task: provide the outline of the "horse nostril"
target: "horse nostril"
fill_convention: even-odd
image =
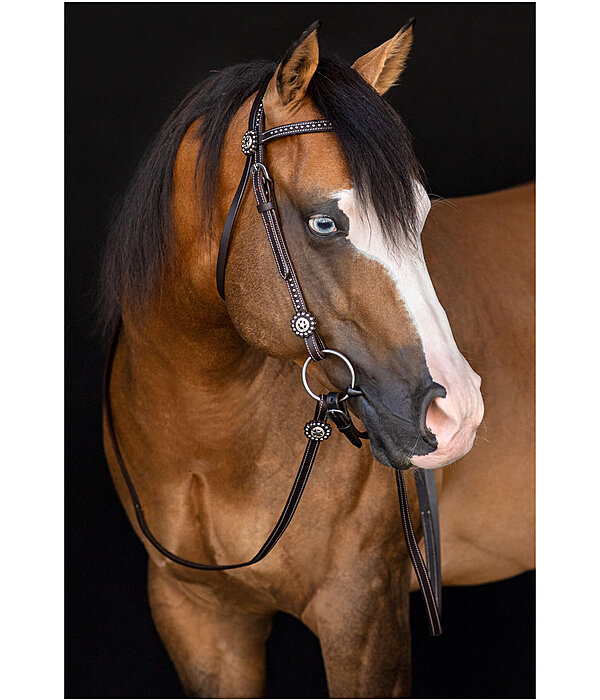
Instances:
[[[437,398],[442,398],[446,397],[447,393],[446,389],[438,383],[432,382],[425,391],[421,404],[418,423],[419,431],[424,441],[432,448],[437,448],[438,443],[435,435],[429,429],[426,424],[426,419],[429,408],[433,401]]]

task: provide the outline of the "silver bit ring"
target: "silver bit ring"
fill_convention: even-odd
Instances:
[[[349,386],[350,389],[354,389],[355,378],[356,380],[354,368],[348,358],[338,351],[327,349],[321,350],[325,354],[335,355],[344,361],[348,368],[351,374],[351,382]],[[319,400],[319,396],[312,391],[308,385],[306,373],[308,366],[312,359],[309,355],[304,364],[302,370],[302,381],[305,389],[310,396],[315,400]],[[345,394],[339,401],[343,401],[348,398],[348,394]]]

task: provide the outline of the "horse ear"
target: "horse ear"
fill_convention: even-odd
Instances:
[[[416,18],[411,18],[394,37],[356,60],[352,67],[382,96],[391,87],[396,84],[404,68],[413,40],[413,31],[416,22]]]
[[[316,21],[308,27],[296,41],[291,44],[270,81],[265,94],[264,100],[265,112],[271,118],[276,118],[277,112],[293,112],[304,97],[309,84],[316,70],[319,59],[319,50],[317,34],[321,21]]]

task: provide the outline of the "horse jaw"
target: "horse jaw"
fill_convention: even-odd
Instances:
[[[411,463],[416,467],[433,468],[445,466],[465,455],[472,447],[477,430],[483,418],[483,402],[480,391],[481,379],[472,369],[457,347],[446,314],[437,297],[427,269],[420,240],[416,250],[391,254],[386,245],[374,210],[361,214],[354,190],[350,189],[335,194],[339,207],[351,221],[347,240],[362,254],[378,262],[394,281],[398,300],[408,311],[421,341],[427,365],[433,381],[443,386],[447,392],[446,397],[434,399],[427,410],[426,425],[436,437],[439,446],[430,454],[411,457]],[[419,221],[419,234],[422,229],[431,206],[424,188],[415,181],[418,199]]]

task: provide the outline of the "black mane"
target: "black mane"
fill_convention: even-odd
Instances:
[[[126,298],[135,311],[143,312],[171,257],[173,235],[171,218],[172,174],[179,145],[190,125],[202,116],[197,136],[201,144],[198,159],[198,177],[202,177],[202,211],[209,218],[216,185],[214,174],[218,169],[223,140],[232,118],[243,102],[268,82],[278,64],[269,62],[256,62],[227,68],[213,75],[192,90],[171,115],[145,153],[124,195],[114,213],[109,231],[101,275],[100,306],[101,324],[108,332],[120,314],[122,299]],[[372,205],[391,246],[398,245],[398,232],[413,233],[416,219],[416,204],[412,178],[420,178],[420,170],[412,149],[409,134],[397,113],[351,68],[338,60],[322,58],[310,84],[309,95],[324,118],[332,122],[346,156],[353,185],[363,206]]]

